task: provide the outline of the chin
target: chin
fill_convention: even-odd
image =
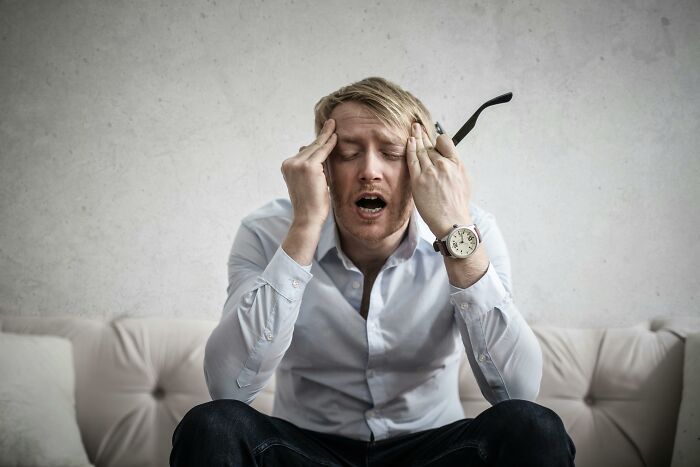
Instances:
[[[383,229],[376,225],[361,224],[352,226],[348,229],[346,225],[346,230],[353,236],[364,243],[371,244],[379,243],[399,229]]]
[[[411,197],[405,197],[401,204],[388,209],[383,216],[376,220],[362,219],[358,218],[355,209],[355,203],[350,201],[341,205],[335,197],[332,197],[332,203],[336,223],[340,230],[367,245],[378,244],[405,227],[409,221],[413,206],[413,201]]]
[[[336,217],[336,222],[350,235],[360,241],[369,245],[381,243],[381,242],[406,226],[411,212],[407,211],[409,215],[403,219],[393,219],[388,222],[385,219],[379,222],[373,221],[358,221],[352,218],[352,214],[348,215],[344,213]]]

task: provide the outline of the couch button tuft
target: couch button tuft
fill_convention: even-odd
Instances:
[[[588,395],[584,397],[584,401],[586,405],[590,406],[594,405],[595,401],[593,397],[590,395]]]
[[[151,393],[154,398],[155,399],[159,400],[164,398],[165,396],[165,392],[163,388],[157,386],[153,389],[152,393]]]

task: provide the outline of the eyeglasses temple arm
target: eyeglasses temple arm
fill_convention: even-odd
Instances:
[[[478,118],[481,112],[488,107],[493,105],[510,102],[513,95],[512,91],[494,98],[486,102],[474,113],[452,138],[453,143],[455,146],[473,129]]]

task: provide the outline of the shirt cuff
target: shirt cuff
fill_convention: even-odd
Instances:
[[[260,278],[267,283],[278,293],[289,301],[296,301],[301,299],[306,286],[313,276],[310,272],[311,266],[303,266],[299,264],[286,254],[282,247],[280,246],[261,275]]]
[[[508,300],[509,295],[502,283],[494,267],[490,262],[487,271],[479,280],[468,288],[464,289],[456,287],[450,284],[450,301],[455,306],[455,310],[460,313],[467,323],[481,318],[491,310],[501,305]]]

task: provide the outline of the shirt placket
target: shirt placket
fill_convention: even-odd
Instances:
[[[365,412],[366,421],[375,437],[384,437],[388,430],[387,418],[381,413],[380,404],[386,400],[386,394],[385,385],[380,372],[381,365],[384,359],[386,345],[379,319],[384,305],[379,285],[384,271],[378,274],[371,292],[366,324],[368,349],[368,356],[366,372],[366,379],[373,406]]]

